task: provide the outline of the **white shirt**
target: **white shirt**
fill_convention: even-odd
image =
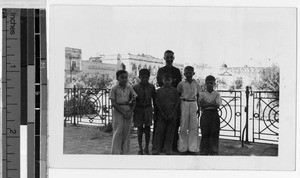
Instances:
[[[214,99],[218,105],[221,106],[222,104],[222,99],[219,92],[215,91],[213,91],[210,93],[206,91],[202,92],[201,92],[199,96],[199,100],[204,99],[204,101],[208,102],[212,102]]]
[[[127,84],[125,88],[123,88],[118,84],[111,89],[109,97],[111,99],[115,99],[116,103],[124,103],[129,102],[137,97],[137,94],[133,89],[131,85]]]
[[[196,101],[197,97],[196,96],[199,92],[200,94],[201,89],[199,83],[197,82],[193,79],[191,83],[190,83],[186,80],[181,81],[178,85],[177,88],[178,92],[182,94],[181,95],[180,98],[183,99],[195,99]]]

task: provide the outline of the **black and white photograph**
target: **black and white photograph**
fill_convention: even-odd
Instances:
[[[109,5],[105,6],[73,5],[52,5],[50,9],[50,100],[50,133],[53,126],[57,129],[54,134],[55,140],[50,141],[50,155],[56,155],[51,162],[59,166],[65,164],[66,160],[81,160],[71,165],[84,165],[83,168],[99,168],[202,169],[283,170],[293,167],[290,163],[281,168],[276,164],[283,159],[292,159],[293,155],[282,158],[282,151],[288,147],[285,132],[287,125],[282,123],[293,123],[296,119],[286,116],[287,100],[283,90],[287,87],[289,65],[296,62],[296,9],[285,7],[212,7],[190,6],[147,6]],[[98,165],[84,163],[102,160]],[[191,161],[198,164],[182,164]],[[226,165],[227,160],[232,164]],[[288,138],[295,139],[293,135]],[[129,164],[124,163],[125,159]]]
[[[201,8],[193,7],[189,8],[171,7],[69,7],[63,7],[69,13],[73,11],[77,14],[86,14],[84,9],[88,9],[90,15],[82,16],[71,15],[74,22],[65,20],[69,25],[67,26],[69,45],[74,47],[65,47],[65,85],[64,108],[64,154],[112,154],[113,143],[119,144],[118,154],[153,155],[153,149],[157,149],[154,154],[171,155],[196,155],[200,154],[211,155],[278,156],[279,124],[279,105],[280,67],[278,61],[286,49],[279,47],[289,38],[277,39],[279,31],[285,30],[284,26],[280,28],[277,24],[244,21],[244,18],[258,19],[258,13],[264,13],[268,11],[275,13],[275,9],[219,8]],[[164,121],[161,133],[156,136],[154,132],[156,123],[164,113],[154,106],[156,97],[155,92],[163,86],[163,74],[169,72],[173,75],[172,86],[179,90],[178,83],[187,80],[185,73],[188,65],[193,72],[190,84],[195,80],[193,86],[189,86],[187,93],[182,89],[179,102],[175,108],[176,103],[171,107],[179,111],[176,116],[172,134],[168,137],[168,122]],[[115,73],[120,70],[127,70],[127,82],[137,93],[136,104],[132,110],[131,122],[126,132],[124,126],[120,128],[125,135],[120,135],[120,144],[113,142],[113,138],[119,128],[113,128],[114,119],[113,112],[114,108],[110,100],[111,89],[115,86],[119,86],[119,80]],[[204,144],[200,120],[207,108],[201,108],[200,101],[196,95],[206,91],[206,77],[210,75],[214,77],[214,90],[220,94],[221,103],[216,108],[220,123],[210,129],[217,130],[216,144],[208,145],[207,151],[200,151],[200,142]],[[146,83],[153,87],[154,91],[146,89],[138,91],[141,84],[141,70],[149,73]],[[76,29],[85,26],[89,27],[86,32],[87,36],[80,36],[81,31]],[[129,148],[125,148],[123,137],[129,137]],[[155,135],[159,141],[160,147],[155,148]],[[190,102],[191,106],[184,106],[184,102]],[[172,56],[172,61],[168,61],[168,56]],[[96,41],[90,41],[93,35]],[[129,149],[125,154],[123,149]],[[205,15],[206,19],[200,19]],[[154,115],[154,108],[157,110]],[[178,137],[182,138],[180,142]]]
[[[299,90],[298,33],[298,9],[300,4],[294,0],[262,0],[258,1],[238,0],[209,1],[203,0],[153,0],[149,1],[121,0],[2,0],[0,4],[2,12],[0,53],[3,55],[0,64],[0,129],[2,133],[0,151],[0,174],[4,177],[73,177],[190,177],[195,176],[212,177],[295,177],[299,172],[299,138],[297,134],[300,125],[297,121],[299,98],[297,94]]]

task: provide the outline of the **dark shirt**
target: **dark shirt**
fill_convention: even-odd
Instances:
[[[151,107],[152,105],[151,99],[155,100],[155,89],[154,85],[153,85],[149,83],[144,85],[139,83],[139,84],[134,85],[133,88],[137,94],[139,96],[136,99],[136,106],[139,107]]]
[[[173,66],[169,67],[165,66],[163,67],[158,69],[157,76],[157,82],[160,88],[161,87],[163,86],[162,78],[163,74],[168,73],[169,73],[173,76],[173,80],[172,85],[173,87],[177,88],[178,83],[182,80],[182,78],[181,73],[179,69]]]
[[[161,108],[161,111],[167,116],[174,112],[178,110],[180,100],[179,95],[176,88],[172,87],[162,87],[158,89],[156,93],[156,105]]]

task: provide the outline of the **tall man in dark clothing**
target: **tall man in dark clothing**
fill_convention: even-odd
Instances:
[[[162,77],[165,73],[169,73],[172,75],[173,79],[172,83],[171,85],[176,88],[178,84],[182,79],[181,73],[179,69],[173,66],[174,56],[174,52],[170,50],[166,50],[164,54],[164,59],[166,63],[166,65],[165,66],[158,69],[156,80],[157,79],[158,86],[161,87],[163,86]],[[173,146],[173,150],[176,151],[177,151],[177,142],[179,137],[178,135],[178,131],[180,124],[180,117],[178,117],[177,120],[174,136]],[[155,121],[154,123],[154,132],[155,130]],[[180,114],[177,115],[180,116]]]
[[[176,88],[178,84],[182,79],[181,73],[179,69],[173,66],[173,62],[175,57],[174,56],[174,52],[170,50],[167,50],[164,54],[164,60],[166,61],[166,65],[165,66],[158,69],[157,75],[156,80],[157,78],[157,82],[160,88],[161,87],[163,86],[162,77],[164,73],[168,73],[172,74],[173,79],[172,86]]]

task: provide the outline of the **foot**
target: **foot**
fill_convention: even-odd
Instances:
[[[177,147],[173,147],[172,150],[175,152],[179,152]]]
[[[143,155],[143,151],[141,150],[139,150],[138,153],[138,155]]]
[[[196,152],[188,151],[188,155],[198,155],[198,153]]]
[[[157,155],[160,154],[156,151],[152,151],[152,155]]]
[[[184,152],[179,152],[181,156],[182,155],[187,155],[189,153],[186,151]]]
[[[170,151],[171,152],[166,152],[166,155],[172,155],[174,154]]]

